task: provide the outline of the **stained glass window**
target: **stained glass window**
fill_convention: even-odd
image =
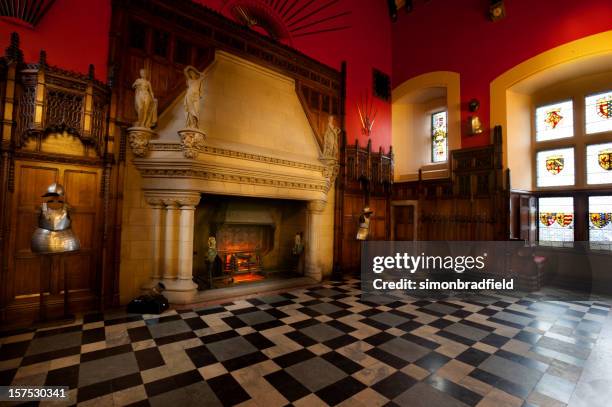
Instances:
[[[573,137],[573,102],[570,100],[562,102],[543,106],[536,108],[536,141],[545,141]]]
[[[536,157],[537,173],[537,187],[561,186],[574,185],[575,179],[574,156],[574,148],[561,148],[563,149],[547,150],[538,152]]]
[[[432,148],[432,162],[443,162],[447,161],[448,153],[448,137],[447,114],[446,110],[441,112],[438,112],[431,115],[431,126]]]
[[[585,111],[586,133],[588,134],[612,131],[612,91],[588,96],[585,99]]]
[[[602,144],[588,145],[586,149],[587,183],[590,184],[599,184],[612,183],[612,143],[606,143]]]
[[[539,241],[548,242],[570,242],[574,240],[574,205],[572,197],[551,197],[549,198],[539,198],[539,212],[538,216],[539,232]]]
[[[595,245],[591,244],[592,248],[608,248],[612,247],[612,196],[591,196],[589,199],[589,241],[599,243]]]

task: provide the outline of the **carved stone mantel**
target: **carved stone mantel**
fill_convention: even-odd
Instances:
[[[135,158],[133,162],[143,178],[143,190],[148,191],[192,191],[284,199],[315,200],[327,201],[327,195],[333,184],[336,172],[337,164],[325,165],[286,160],[229,150],[211,149],[200,149],[195,158],[187,158],[181,145],[177,143],[175,148],[165,147],[162,151],[151,142],[150,154],[145,158]]]

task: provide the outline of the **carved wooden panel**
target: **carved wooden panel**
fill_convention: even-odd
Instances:
[[[339,261],[344,270],[358,270],[360,263],[360,258],[361,254],[360,247],[360,242],[356,240],[356,236],[359,220],[364,204],[363,196],[359,195],[344,195],[343,215],[342,220],[343,224],[342,251]]]
[[[501,140],[496,130],[496,143],[488,146],[455,150],[451,152],[451,173],[449,178],[395,183],[393,187],[393,200],[419,200],[418,233],[419,240],[497,240],[509,238],[509,217],[510,205],[508,188],[502,181],[504,177],[501,164]]]
[[[394,172],[393,155],[392,148],[386,155],[381,148],[378,152],[371,152],[371,141],[368,141],[368,145],[364,148],[359,146],[358,141],[353,145],[347,145],[344,151],[344,168],[343,175],[348,189],[353,190],[362,188],[361,184],[366,180],[369,185],[369,191],[374,195],[386,196],[390,193],[393,180]]]
[[[415,205],[402,205],[400,206],[394,206],[393,211],[394,215],[392,219],[393,237],[395,241],[411,241],[415,239],[414,227],[415,217]]]
[[[92,70],[89,76],[76,74],[56,67],[46,65],[44,52],[39,63],[20,65],[17,70],[16,105],[15,119],[16,123],[14,138],[16,146],[21,147],[31,138],[37,139],[39,148],[44,138],[50,134],[67,133],[76,137],[87,147],[91,147],[100,158],[106,148],[107,124],[110,93],[105,85],[94,79]]]

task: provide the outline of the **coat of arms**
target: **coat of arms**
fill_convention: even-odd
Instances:
[[[612,97],[610,96],[599,98],[596,103],[597,114],[601,117],[605,119],[611,119],[612,117]]]
[[[612,149],[605,149],[607,150],[603,150],[598,153],[598,161],[601,168],[608,171],[612,170]]]
[[[612,220],[612,213],[590,213],[589,216],[591,222],[595,227],[599,228],[603,228],[609,224]]]
[[[562,227],[565,227],[572,224],[573,218],[573,214],[556,213],[556,220],[558,224]]]
[[[546,167],[547,171],[554,175],[556,175],[560,173],[564,168],[564,157],[562,156],[551,156],[546,158]]]
[[[540,214],[540,222],[547,227],[553,225],[556,219],[556,213],[544,212]]]
[[[558,109],[553,109],[546,112],[546,115],[544,121],[548,127],[552,128],[550,129],[555,129],[559,123],[560,123],[563,118],[564,117],[560,115],[560,108],[556,108]]]

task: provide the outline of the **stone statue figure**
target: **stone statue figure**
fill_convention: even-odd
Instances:
[[[338,136],[341,131],[341,129],[335,125],[335,118],[333,115],[329,115],[328,124],[326,131],[324,135],[324,145],[323,156],[326,158],[330,158],[337,159],[338,147]]]
[[[137,122],[133,124],[136,127],[140,127],[150,129],[156,125],[157,119],[157,100],[154,96],[151,84],[146,78],[147,71],[144,69],[140,69],[140,77],[133,83],[132,87],[135,91],[135,107],[137,114]]]
[[[198,129],[200,106],[200,99],[202,98],[204,75],[192,66],[188,66],[183,70],[186,78],[187,89],[184,100],[184,106],[186,113],[186,128]]]
[[[214,262],[218,252],[217,250],[216,243],[216,239],[213,235],[208,238],[208,245],[207,243],[208,248],[207,253],[207,261],[211,263],[213,263]]]
[[[363,210],[361,215],[359,219],[359,226],[356,238],[358,240],[367,240],[369,233],[370,218],[373,212],[369,207],[365,207]]]
[[[300,256],[304,249],[304,245],[302,242],[302,232],[297,232],[294,238],[294,245],[292,249],[292,254],[296,256]]]
[[[71,252],[76,251],[80,249],[80,241],[71,228],[71,220],[69,214],[69,207],[64,198],[64,189],[61,184],[53,183],[48,187],[46,192],[42,197],[46,199],[41,205],[38,220],[38,226],[33,235],[31,241],[31,250],[36,253],[49,254]]]

